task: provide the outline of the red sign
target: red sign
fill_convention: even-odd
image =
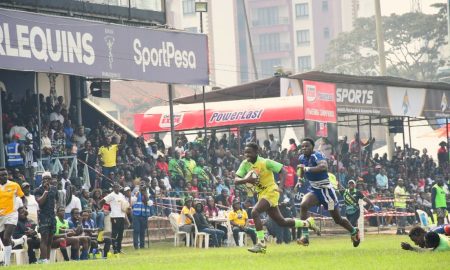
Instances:
[[[291,96],[289,97],[284,97],[218,102],[206,103],[206,116],[207,128],[216,127],[235,126],[249,124],[266,123],[287,122],[300,121],[304,119],[302,99],[298,96]],[[170,130],[169,106],[159,106],[149,109],[145,114],[135,115],[135,130],[138,134],[154,132],[164,132]],[[197,104],[179,105],[174,105],[174,122],[175,130],[189,130],[200,129],[204,127],[204,114],[202,102]]]
[[[336,88],[335,84],[311,81],[303,81],[304,105],[304,110],[305,120],[317,121],[325,123],[329,122],[334,123],[338,122],[337,121],[336,104]]]

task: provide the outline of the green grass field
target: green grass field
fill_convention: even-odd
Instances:
[[[252,269],[256,270],[265,269],[348,269],[352,270],[359,269],[408,269],[412,270],[421,269],[450,269],[450,253],[418,253],[402,250],[399,242],[407,240],[407,236],[371,235],[365,239],[357,249],[353,247],[348,237],[341,236],[313,238],[309,247],[298,246],[294,243],[287,245],[270,244],[266,254],[251,254],[244,248],[235,247],[215,249],[211,248],[207,250],[194,248],[174,247],[169,243],[160,243],[152,244],[150,249],[135,251],[130,248],[125,249],[126,254],[118,258],[103,260],[97,260],[39,265],[15,266],[8,269],[50,269],[62,269],[66,270],[79,269],[106,269],[110,270],[117,269],[123,270],[146,269],[169,269],[173,270],[206,269],[227,270]]]

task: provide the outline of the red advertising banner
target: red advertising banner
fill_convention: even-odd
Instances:
[[[303,80],[304,112],[305,120],[317,121],[324,123],[337,123],[336,102],[336,85],[331,83],[325,83],[321,82],[309,81]]]
[[[282,97],[258,99],[206,103],[206,112],[207,128],[218,127],[235,126],[248,124],[269,123],[299,121],[304,119],[303,108],[303,101],[301,96],[290,96],[288,97]],[[154,132],[163,132],[170,131],[170,118],[168,106],[158,106],[150,109],[143,114],[135,114],[135,131],[139,134]],[[197,104],[177,105],[174,106],[174,125],[176,131],[200,129],[204,127],[204,115],[202,102]]]

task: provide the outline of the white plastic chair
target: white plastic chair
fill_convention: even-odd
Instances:
[[[209,248],[209,233],[199,232],[197,226],[195,222],[195,219],[193,219],[193,223],[195,228],[195,232],[194,247],[198,247],[201,248],[203,247],[207,249]],[[204,241],[204,246],[203,244]]]
[[[417,213],[419,217],[419,221],[420,221],[422,227],[425,228],[429,228],[430,224],[429,225],[428,218],[429,218],[427,213],[425,211],[421,210],[417,209],[419,210],[416,210]]]
[[[27,251],[23,249],[18,249],[20,250],[12,250],[11,252],[11,256],[13,256],[14,260],[16,265],[28,264],[28,258]],[[0,254],[3,258],[4,254],[4,246],[0,238]]]
[[[169,220],[173,231],[174,233],[174,246],[178,246],[181,242],[183,238],[182,239],[183,235],[186,239],[186,246],[189,247],[190,245],[190,233],[182,231],[179,230],[178,222],[179,216],[179,214],[177,213],[171,213],[169,216]]]

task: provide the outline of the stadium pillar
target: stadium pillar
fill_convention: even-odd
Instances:
[[[357,117],[357,130],[359,138],[359,145],[360,143],[359,148],[359,160],[358,165],[360,175],[361,173],[362,157],[362,150],[360,128],[360,119],[358,114]]]
[[[0,165],[1,167],[5,167],[5,157],[4,144],[3,123],[2,118],[4,117],[0,117],[0,156]],[[2,107],[3,95],[3,91],[1,91],[0,96],[0,116],[4,115],[3,114]],[[6,92],[5,93],[6,95]]]
[[[375,14],[376,32],[378,48],[378,52],[380,71],[380,76],[386,76],[386,62],[385,57],[384,40],[384,36],[381,17],[381,9],[380,0],[374,0],[375,4]],[[385,130],[388,159],[391,160],[393,155],[394,149],[394,143],[393,136],[389,132],[389,124]]]
[[[169,102],[170,120],[170,130],[171,146],[174,147],[175,145],[174,135],[175,131],[174,126],[174,121],[173,102],[173,86],[172,84],[168,84],[168,90]]]
[[[42,147],[41,140],[42,124],[41,115],[40,100],[39,95],[40,97],[39,85],[39,81],[38,74],[40,73],[35,72],[35,83],[37,98],[38,117],[38,138],[39,148],[39,159],[42,160],[42,150],[41,152]]]

